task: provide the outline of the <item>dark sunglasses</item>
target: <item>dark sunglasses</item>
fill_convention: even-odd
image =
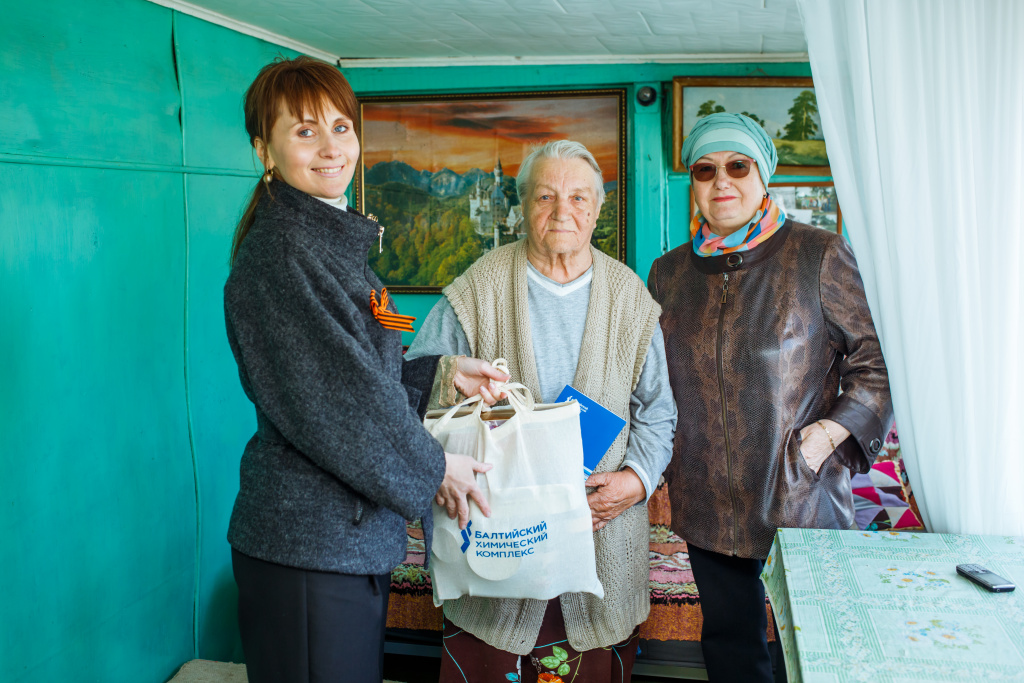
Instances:
[[[736,159],[719,166],[709,162],[698,162],[691,166],[689,170],[694,180],[702,182],[706,182],[711,181],[716,178],[719,168],[724,168],[729,177],[737,179],[743,178],[747,176],[755,162],[748,159]]]

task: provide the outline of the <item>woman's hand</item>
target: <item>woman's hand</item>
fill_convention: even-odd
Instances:
[[[489,504],[475,481],[475,474],[489,471],[494,465],[481,463],[470,457],[445,452],[446,468],[444,479],[435,497],[437,504],[446,508],[450,519],[458,517],[460,529],[465,529],[469,520],[469,509],[468,498],[473,498],[486,518],[490,516]]]
[[[824,424],[824,428],[817,422],[805,426],[800,432],[801,441],[800,452],[807,463],[815,473],[819,473],[821,467],[830,454],[850,435],[849,431],[838,423],[827,419],[823,419],[819,421]]]
[[[468,397],[479,394],[486,405],[492,405],[505,397],[505,393],[500,391],[494,382],[508,382],[509,375],[496,369],[488,362],[475,358],[459,357],[457,361],[457,368],[454,378],[455,388]]]
[[[592,474],[585,482],[586,487],[596,487],[587,497],[592,514],[593,530],[598,531],[628,508],[645,499],[646,490],[640,477],[631,468],[627,467],[621,471]]]

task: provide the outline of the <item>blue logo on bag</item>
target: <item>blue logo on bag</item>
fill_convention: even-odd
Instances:
[[[508,531],[476,531],[472,535],[476,540],[475,553],[478,558],[520,558],[534,555],[537,545],[549,541],[548,526],[546,520],[529,527],[515,528]],[[469,546],[468,538],[462,552]],[[469,529],[462,533],[465,540]]]
[[[467,525],[466,529],[461,531],[464,542],[461,547],[461,552],[465,554],[471,543],[471,531],[472,522],[470,521]]]

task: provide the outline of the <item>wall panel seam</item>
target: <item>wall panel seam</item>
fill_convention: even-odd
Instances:
[[[189,347],[190,337],[189,314],[190,251],[190,222],[188,196],[188,172],[182,172],[184,240],[183,314],[183,352],[184,402],[194,483],[195,533],[193,588],[193,658],[199,658],[201,561],[202,551],[202,509],[201,488],[197,455],[195,444],[194,422],[191,406],[190,364]],[[186,118],[185,114],[186,96],[181,69],[178,63],[177,10],[171,10],[171,47],[179,98],[179,126],[181,137],[181,169],[188,168],[187,157]]]
[[[31,155],[0,152],[0,163],[22,164],[112,170],[135,171],[197,175],[242,177],[257,179],[259,174],[251,170],[167,164],[155,164],[140,162],[121,162],[69,157],[51,157],[40,155]]]

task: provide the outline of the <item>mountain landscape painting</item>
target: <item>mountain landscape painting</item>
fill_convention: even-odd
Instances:
[[[614,258],[624,260],[624,211],[620,200],[624,173],[624,142],[620,133],[624,119],[624,89],[607,89],[595,91],[408,97],[361,98],[362,173],[357,175],[357,199],[361,212],[374,215],[385,229],[380,244],[374,243],[369,260],[377,275],[393,291],[438,292],[489,250],[523,238],[527,232],[514,182],[521,163],[532,148],[550,140],[568,139],[580,142],[593,153],[602,171],[606,194],[591,244]]]

